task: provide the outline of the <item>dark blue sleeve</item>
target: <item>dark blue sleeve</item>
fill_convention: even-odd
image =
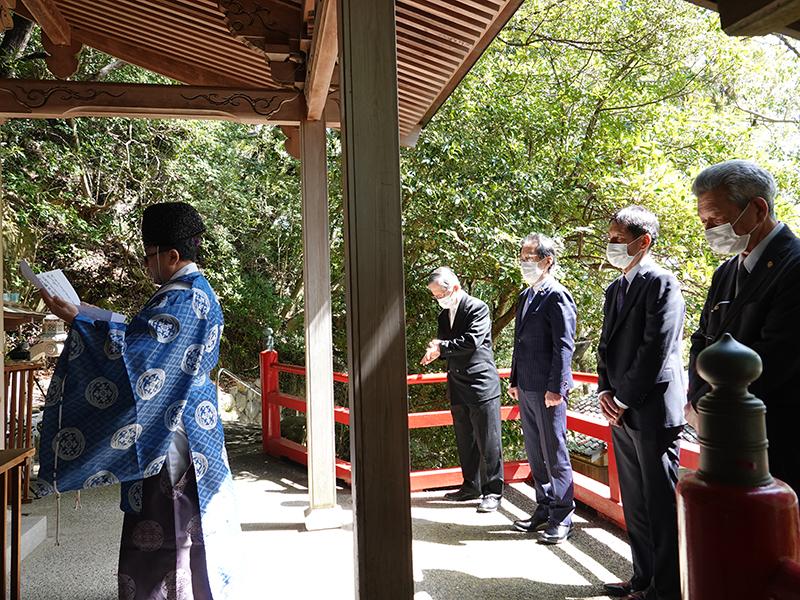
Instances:
[[[552,345],[552,359],[547,388],[548,391],[567,397],[568,393],[572,386],[572,358],[575,346],[574,342],[576,329],[577,313],[574,301],[567,291],[565,290],[556,294],[556,298],[550,303],[548,312],[551,327]]]

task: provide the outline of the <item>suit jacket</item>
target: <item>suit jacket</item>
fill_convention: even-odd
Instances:
[[[770,422],[780,414],[791,416],[800,415],[800,408],[793,380],[800,371],[800,352],[797,347],[800,339],[800,240],[785,224],[782,229],[769,243],[735,298],[735,283],[738,261],[736,256],[726,261],[715,271],[697,329],[691,337],[689,380],[689,398],[694,405],[710,388],[696,371],[695,364],[700,352],[726,332],[758,353],[762,359],[763,373],[750,387],[750,391],[766,403]]]
[[[463,292],[451,327],[448,309],[442,310],[438,318],[438,338],[440,342],[440,356],[447,361],[448,397],[453,404],[476,403],[497,398],[500,394],[500,384],[492,349],[490,312],[488,306],[482,301]]]
[[[683,409],[685,402],[685,389],[681,351],[682,330],[685,313],[685,305],[678,282],[674,275],[649,260],[642,265],[628,288],[621,312],[617,314],[616,297],[620,279],[616,279],[606,290],[603,313],[604,319],[598,351],[599,391],[611,390],[618,400],[629,407],[623,417],[628,425],[637,430],[675,427],[685,424]]]
[[[510,385],[527,391],[542,392],[550,391],[566,397],[574,384],[571,365],[573,355],[577,313],[575,303],[569,292],[552,277],[548,277],[536,293],[524,317],[522,313],[529,291],[528,287],[520,294],[516,312],[514,342]]]

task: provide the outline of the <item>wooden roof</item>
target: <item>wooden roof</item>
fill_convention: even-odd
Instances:
[[[781,33],[800,39],[800,0],[724,0],[720,2],[716,0],[687,0],[692,3],[719,12],[722,29],[730,35],[752,36],[773,33]]]
[[[307,77],[306,70],[320,23],[317,17],[324,4],[336,0],[19,0],[18,11],[36,20],[48,34],[55,37],[67,32],[61,40],[92,47],[126,61],[187,84],[208,87],[257,88],[261,90],[302,90]],[[396,0],[400,137],[412,142],[419,130],[433,115],[519,6],[522,0]],[[325,75],[330,91],[338,88],[338,73],[329,70]]]

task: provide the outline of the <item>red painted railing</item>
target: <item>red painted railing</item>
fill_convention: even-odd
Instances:
[[[302,412],[306,411],[305,399],[280,392],[279,375],[283,373],[305,376],[306,372],[304,367],[278,363],[278,353],[274,350],[261,352],[262,416],[263,448],[266,454],[283,456],[302,464],[307,464],[307,449],[302,445],[282,437],[280,426],[280,407]],[[620,502],[619,478],[614,453],[610,426],[605,419],[568,410],[567,425],[571,431],[604,441],[608,448],[608,484],[574,472],[575,498],[598,511],[623,528],[624,519]],[[437,469],[412,471],[410,475],[412,491],[461,485],[462,479],[460,466]],[[410,413],[408,417],[409,429],[415,429],[453,425],[452,416],[449,410]],[[505,482],[523,481],[531,477],[527,461],[510,461],[505,463]],[[699,447],[695,444],[683,442],[681,446],[681,465],[696,471],[699,459]],[[446,383],[446,373],[409,374],[406,381],[410,385]],[[351,483],[351,467],[349,462],[336,459],[336,476],[347,483]],[[345,407],[334,407],[334,418],[337,423],[349,426],[349,409]],[[520,416],[518,406],[501,406],[502,420],[518,420]],[[572,375],[576,383],[597,384],[597,375],[577,372]],[[334,381],[348,384],[348,376],[344,373],[334,373]],[[500,378],[509,378],[511,369],[499,369]]]

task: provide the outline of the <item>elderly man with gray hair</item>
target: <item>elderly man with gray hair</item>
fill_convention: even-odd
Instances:
[[[693,190],[708,244],[717,254],[733,256],[720,265],[714,273],[697,329],[692,336],[689,373],[689,400],[692,406],[687,405],[690,422],[698,401],[710,388],[696,371],[696,359],[701,351],[727,333],[756,351],[762,359],[763,369],[761,376],[750,386],[750,391],[766,403],[770,472],[800,492],[800,451],[797,446],[795,428],[800,419],[800,404],[797,400],[793,379],[800,370],[800,352],[796,349],[800,335],[800,241],[786,224],[778,222],[773,211],[777,187],[772,174],[750,161],[732,160],[711,166],[700,173],[694,181]]]
[[[466,501],[482,498],[477,512],[493,512],[499,507],[504,486],[500,410],[500,385],[492,348],[490,312],[488,306],[482,301],[467,294],[461,287],[458,279],[451,269],[442,266],[432,272],[428,281],[428,288],[443,310],[439,313],[437,338],[430,342],[421,363],[426,366],[438,358],[447,360],[447,392],[450,402],[463,481],[459,489],[445,495],[445,500]],[[486,472],[481,474],[482,462]]]

